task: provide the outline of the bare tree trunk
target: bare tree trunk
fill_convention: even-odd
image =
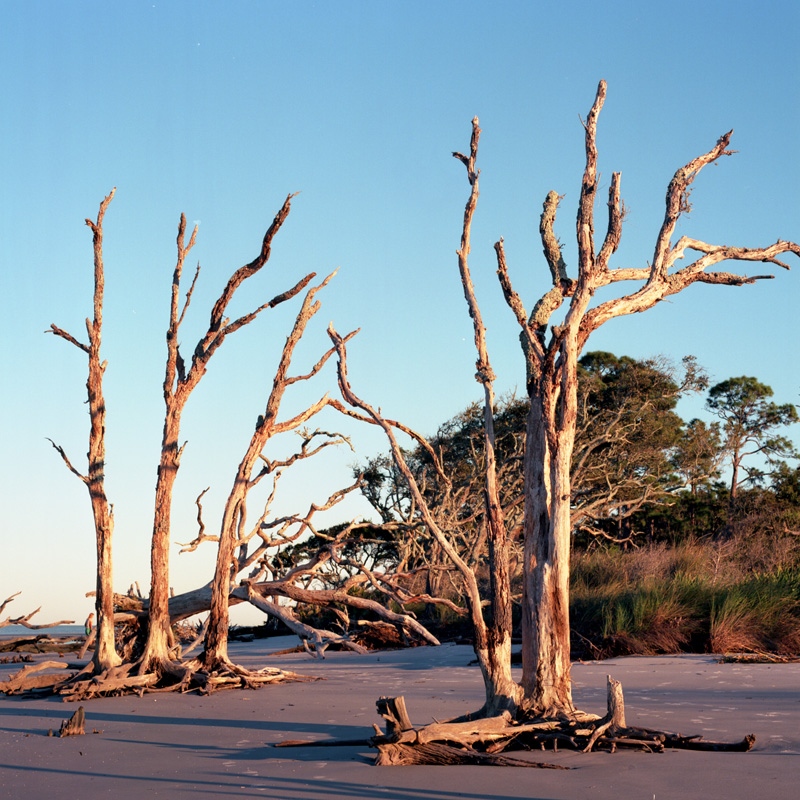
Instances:
[[[96,536],[96,596],[97,632],[93,661],[95,672],[101,672],[119,664],[121,660],[115,650],[113,574],[112,558],[113,510],[108,501],[104,488],[105,466],[105,421],[106,407],[103,392],[103,378],[107,362],[100,362],[104,289],[104,272],[102,247],[104,214],[114,195],[114,189],[101,203],[96,222],[87,218],[85,222],[93,231],[94,277],[94,318],[85,320],[89,345],[80,344],[73,336],[51,324],[51,332],[72,343],[88,354],[88,368],[87,389],[90,419],[88,463],[88,475],[83,476],[72,466],[62,448],[53,443],[69,469],[86,484],[90,496]]]
[[[492,716],[503,710],[516,711],[521,691],[511,675],[511,649],[512,627],[508,537],[497,484],[495,447],[493,382],[495,378],[488,356],[485,332],[468,265],[468,255],[470,251],[471,225],[479,194],[479,173],[476,162],[480,134],[479,121],[476,116],[472,122],[472,132],[469,156],[453,153],[466,167],[471,190],[465,209],[461,243],[458,255],[460,276],[470,316],[473,322],[475,346],[477,352],[476,379],[484,389],[484,413],[483,438],[485,462],[484,505],[486,527],[488,538],[490,581],[490,612],[488,625],[475,627],[475,649],[482,671],[486,692],[485,714]]]
[[[570,279],[553,226],[560,197],[551,191],[544,202],[539,231],[554,287],[540,298],[529,317],[512,286],[506,265],[502,238],[496,245],[499,278],[507,302],[520,324],[522,346],[526,357],[528,394],[531,402],[525,452],[525,518],[523,624],[523,666],[524,706],[534,713],[552,714],[571,711],[568,591],[571,492],[570,465],[575,436],[577,371],[577,358],[592,332],[612,318],[644,311],[695,282],[738,286],[773,277],[769,275],[746,276],[705,270],[723,260],[762,261],[789,268],[776,257],[788,251],[800,255],[798,244],[782,241],[768,247],[752,249],[709,244],[683,236],[675,243],[671,242],[678,220],[690,207],[688,199],[692,182],[703,167],[732,152],[727,149],[731,133],[723,135],[712,149],[677,170],[667,190],[665,217],[656,242],[654,257],[647,267],[613,269],[608,265],[619,244],[625,208],[620,195],[621,173],[612,173],[608,198],[608,229],[599,251],[595,250],[594,208],[598,186],[596,127],[607,89],[602,80],[584,125],[586,159],[578,207],[577,224],[578,262],[576,279]],[[589,306],[598,288],[623,281],[640,281],[641,287],[631,293]],[[568,300],[568,310],[562,325],[550,324],[550,317]],[[700,254],[691,264],[676,267],[688,249]]]
[[[569,521],[569,466],[565,467],[565,457],[558,447],[558,437],[550,436],[555,422],[552,418],[552,386],[539,384],[531,394],[527,430],[524,467],[525,479],[524,553],[523,558],[522,647],[524,706],[531,713],[548,715],[573,711],[570,675],[570,643],[568,582],[571,527]],[[556,443],[556,453],[552,452],[551,443]],[[559,501],[558,492],[567,497]]]
[[[293,377],[288,376],[294,350],[301,339],[310,320],[320,308],[320,302],[315,300],[315,294],[333,278],[333,273],[307,292],[290,334],[283,349],[264,414],[260,416],[246,452],[238,468],[234,483],[226,503],[221,524],[215,572],[212,584],[212,598],[203,659],[206,669],[213,669],[219,664],[227,664],[228,602],[232,579],[237,571],[234,567],[236,532],[242,528],[246,519],[246,505],[248,492],[256,485],[258,478],[252,479],[253,470],[269,439],[275,434],[294,430],[304,424],[328,404],[327,395],[292,419],[284,422],[277,421],[281,403],[287,388],[295,382],[308,379],[318,372],[334,352],[333,347],[319,360],[308,375]]]
[[[314,276],[308,274],[294,286],[251,312],[233,321],[225,316],[227,306],[242,283],[257,273],[270,259],[272,240],[289,214],[292,196],[289,194],[264,235],[260,252],[253,261],[241,267],[233,273],[212,309],[208,330],[196,345],[188,371],[179,349],[178,332],[189,306],[199,272],[199,265],[181,308],[179,304],[180,285],[185,258],[195,244],[197,228],[193,230],[189,242],[185,245],[186,217],[181,215],[177,239],[178,256],[173,276],[169,325],[167,331],[167,357],[163,387],[166,410],[156,488],[153,530],[151,544],[151,584],[147,642],[139,666],[140,674],[160,668],[170,660],[169,579],[169,559],[171,500],[183,447],[179,442],[181,415],[189,397],[206,372],[208,362],[227,336],[248,324],[265,309],[272,308],[292,298],[304,288]]]
[[[328,332],[337,350],[338,358],[339,385],[342,396],[349,405],[364,412],[368,418],[383,429],[389,442],[395,464],[407,483],[425,526],[460,574],[464,581],[475,641],[474,646],[483,677],[486,694],[486,704],[476,714],[482,717],[506,709],[515,711],[522,697],[521,687],[511,678],[510,665],[510,634],[491,638],[483,615],[481,597],[475,572],[458,553],[438,525],[418,484],[407,464],[393,432],[393,427],[402,427],[395,423],[387,421],[380,413],[355,395],[348,383],[345,342],[330,324]],[[421,437],[416,436],[417,440],[422,442]]]
[[[157,474],[153,531],[151,541],[151,578],[147,641],[140,668],[141,672],[147,672],[169,660],[170,621],[168,606],[169,602],[169,549],[172,491],[179,467],[180,454],[178,444],[180,425],[180,408],[175,408],[174,397],[170,397],[163,430],[161,456]]]

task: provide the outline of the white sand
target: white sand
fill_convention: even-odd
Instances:
[[[268,652],[295,643],[296,639],[230,645],[233,659],[252,667],[268,664],[326,679],[311,683],[277,685],[254,691],[222,691],[210,697],[167,694],[94,700],[85,704],[87,735],[62,739],[46,736],[76,709],[56,699],[24,700],[0,696],[0,798],[231,798],[267,798],[278,800],[373,798],[428,800],[534,798],[656,800],[711,798],[782,800],[800,795],[800,664],[772,665],[719,664],[710,656],[627,658],[573,666],[576,703],[587,712],[604,713],[606,673],[623,682],[628,723],[734,741],[751,732],[758,736],[754,750],[746,754],[669,751],[662,754],[549,752],[530,756],[574,767],[572,772],[483,767],[427,767],[375,768],[369,747],[272,748],[266,745],[288,739],[348,739],[371,736],[373,723],[380,723],[374,704],[379,695],[405,695],[411,718],[417,725],[477,709],[482,701],[482,684],[469,647],[449,645],[361,656],[331,652],[322,663],[302,654],[267,658]],[[0,665],[1,680],[20,665]]]

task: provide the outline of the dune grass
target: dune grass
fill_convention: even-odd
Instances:
[[[571,581],[571,615],[574,654],[592,657],[632,654],[644,655],[683,652],[768,652],[786,655],[800,653],[800,568],[793,566],[767,573],[750,570],[746,552],[725,546],[691,543],[674,547],[654,546],[626,552],[600,551],[573,554]]]

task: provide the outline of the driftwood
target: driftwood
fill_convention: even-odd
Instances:
[[[76,651],[82,647],[82,643],[74,637],[66,637],[62,639],[54,639],[44,634],[35,636],[21,637],[0,642],[0,652],[24,652],[39,653],[54,652],[58,653]]]
[[[748,752],[756,741],[752,733],[738,743],[703,741],[700,736],[688,736],[626,725],[622,684],[608,676],[607,714],[602,717],[581,712],[553,719],[514,720],[509,710],[492,717],[452,722],[437,722],[416,729],[411,722],[403,697],[381,697],[376,702],[377,713],[385,721],[385,733],[375,726],[375,735],[369,738],[341,740],[289,740],[273,745],[279,747],[370,746],[378,751],[374,764],[381,766],[432,765],[474,765],[556,769],[570,769],[562,765],[507,757],[499,754],[505,750],[558,750],[559,746],[586,753],[596,748],[613,752],[620,747],[648,752],[662,752],[667,748],[721,752]]]
[[[586,753],[598,748],[613,752],[618,748],[635,749],[650,752],[662,752],[667,748],[724,752],[748,752],[756,741],[752,733],[739,742],[723,742],[703,741],[701,736],[688,736],[626,725],[622,684],[608,676],[608,710],[603,718],[578,712],[570,716],[556,719],[514,720],[508,711],[494,717],[458,722],[437,722],[415,729],[410,722],[403,698],[382,697],[376,703],[379,715],[386,721],[386,732],[372,737],[369,744],[378,750],[376,765],[469,764],[563,768],[550,765],[500,757],[499,753],[506,750],[557,750],[559,746]]]
[[[9,617],[5,619],[0,619],[0,628],[14,625],[24,627],[30,629],[41,629],[63,625],[73,624],[75,620],[62,620],[41,624],[36,624],[30,623],[30,619],[40,611],[40,607],[29,613],[15,618]],[[0,616],[5,609],[21,592],[16,592],[0,603]]]
[[[64,661],[45,661],[30,666],[24,667],[5,681],[0,682],[0,692],[10,694],[47,689],[51,689],[55,686],[72,678],[73,674],[65,675],[58,673],[35,674],[49,669],[66,670],[70,665]]]
[[[77,710],[69,719],[62,722],[59,732],[59,737],[64,737],[74,735],[84,735],[85,717],[83,706],[79,706]]]
[[[387,743],[379,746],[379,754],[375,761],[376,766],[438,765],[440,766],[455,765],[510,766],[517,767],[567,770],[571,767],[542,762],[530,761],[482,752],[469,748],[462,748],[434,742],[411,745],[400,743]]]
[[[205,671],[197,660],[182,663],[174,662],[167,665],[162,673],[152,672],[136,674],[136,663],[128,663],[113,667],[98,674],[92,674],[92,664],[77,664],[64,661],[46,661],[24,667],[5,681],[0,681],[0,692],[11,695],[39,693],[60,694],[68,701],[80,701],[102,696],[150,692],[169,691],[187,692],[196,691],[202,694],[209,694],[216,690],[232,688],[258,688],[269,683],[302,682],[318,679],[270,667],[258,670],[248,670],[231,664],[225,669]],[[71,670],[65,675],[63,670]]]

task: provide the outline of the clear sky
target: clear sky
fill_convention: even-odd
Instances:
[[[40,621],[87,616],[94,582],[94,538],[86,490],[65,468],[45,437],[53,437],[83,469],[88,429],[85,355],[44,332],[52,322],[85,340],[84,319],[92,310],[91,232],[84,224],[113,186],[118,188],[105,222],[106,301],[104,339],[108,435],[107,490],[116,510],[115,588],[148,584],[154,481],[161,432],[164,343],[177,225],[181,212],[201,227],[191,262],[204,266],[182,339],[189,353],[228,274],[257,254],[264,231],[288,193],[300,191],[267,268],[239,298],[232,312],[250,310],[310,272],[341,271],[321,296],[323,306],[298,353],[298,371],[311,365],[328,344],[325,329],[331,319],[340,332],[363,328],[349,348],[353,387],[368,401],[427,434],[478,396],[470,325],[458,280],[455,255],[468,187],[464,168],[449,153],[468,148],[471,118],[481,118],[481,195],[473,230],[471,262],[500,392],[523,386],[524,372],[515,323],[496,285],[493,243],[503,235],[512,277],[529,310],[549,285],[537,230],[542,201],[552,188],[565,196],[556,225],[569,267],[575,267],[574,217],[583,163],[582,123],[602,77],[609,93],[598,125],[602,198],[613,170],[622,172],[622,192],[629,211],[615,265],[641,267],[652,257],[667,185],[676,168],[709,149],[731,127],[736,155],[706,169],[695,183],[692,212],[678,232],[715,243],[763,247],[779,238],[799,240],[797,131],[800,126],[799,6],[791,0],[761,2],[444,2],[53,2],[0,3],[0,176],[0,260],[4,314],[2,358],[2,490],[0,596],[24,592],[8,610],[17,614],[43,604]],[[776,274],[776,280],[742,288],[696,286],[643,315],[612,321],[594,336],[588,347],[638,357],[694,354],[716,380],[751,374],[773,387],[778,402],[798,401],[800,261]],[[187,407],[183,430],[188,445],[175,494],[174,540],[186,543],[196,534],[194,498],[207,485],[205,524],[212,530],[257,416],[263,408],[279,352],[297,305],[272,312],[228,340]],[[346,426],[357,452],[340,451],[286,484],[280,511],[300,510],[350,481],[349,465],[386,448],[376,433]],[[214,549],[180,556],[173,548],[171,584],[179,592],[209,579]],[[330,367],[310,386],[287,395],[287,412],[336,387]],[[345,429],[343,422],[327,415],[319,426]],[[699,400],[682,408],[687,417],[703,411]],[[604,208],[598,203],[598,230],[605,230]]]

